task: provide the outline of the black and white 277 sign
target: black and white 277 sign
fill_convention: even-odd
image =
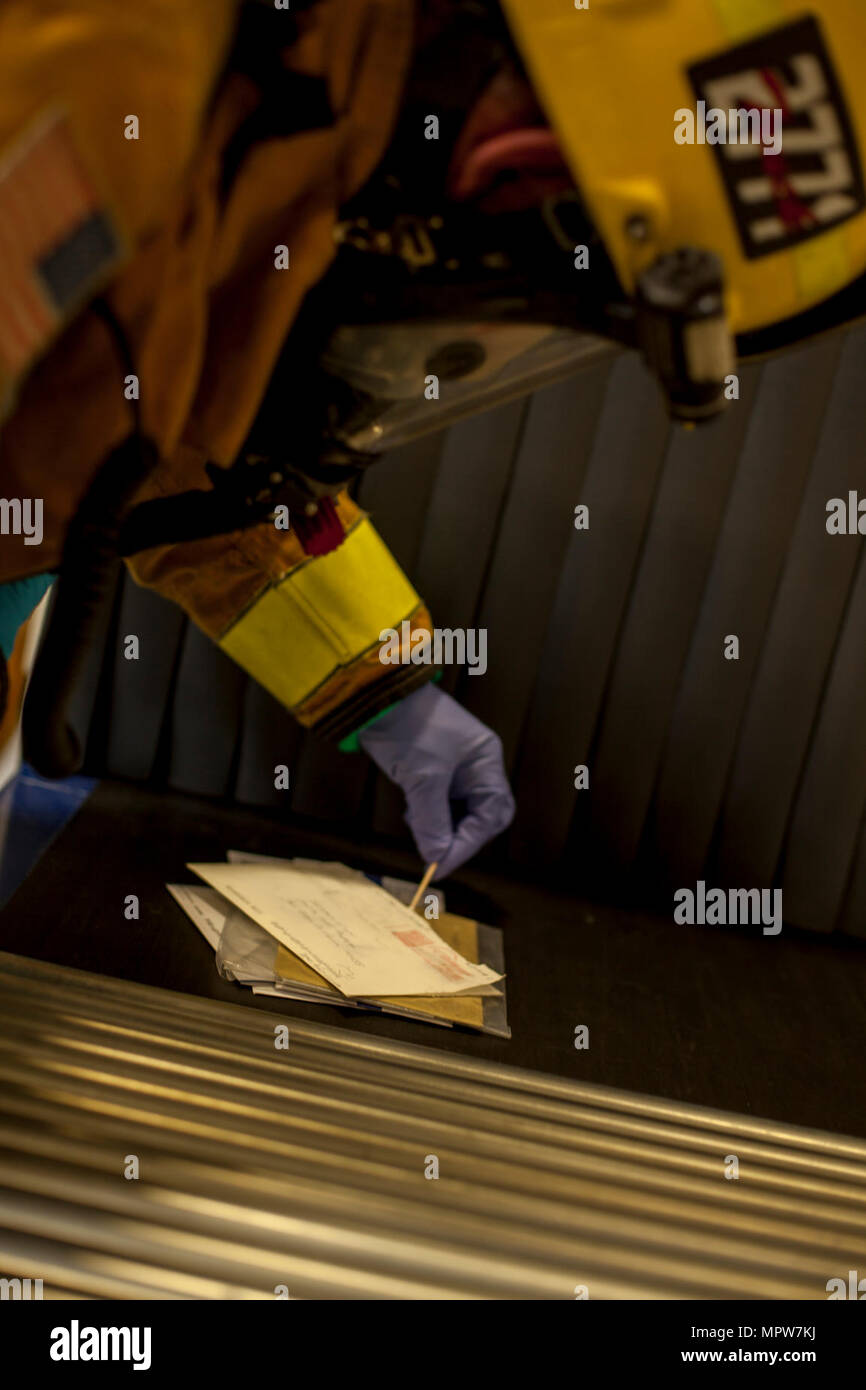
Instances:
[[[860,161],[845,103],[817,22],[808,17],[690,67],[688,73],[698,99],[721,114],[743,110],[780,112],[782,136],[776,154],[767,144],[730,141],[713,144],[746,257],[752,259],[782,250],[816,235],[860,212],[866,205]]]

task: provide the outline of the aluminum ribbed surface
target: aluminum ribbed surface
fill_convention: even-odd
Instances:
[[[573,1298],[580,1284],[595,1298],[826,1298],[826,1280],[866,1266],[866,1142],[513,1070],[253,1010],[144,987],[0,953],[0,1275],[43,1278],[45,1297],[270,1299],[282,1284],[293,1298]],[[274,1027],[289,1023],[289,1050],[275,1050]],[[739,1158],[739,1181],[724,1178],[728,1155]],[[139,1179],[123,1177],[131,1155],[139,1158]],[[439,1179],[424,1178],[431,1154],[439,1160]]]

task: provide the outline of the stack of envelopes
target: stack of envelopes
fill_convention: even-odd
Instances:
[[[502,934],[499,930],[447,912],[435,915],[441,896],[433,889],[426,900],[430,920],[405,906],[413,885],[385,879],[389,891],[362,873],[339,863],[298,859],[286,860],[229,850],[227,863],[188,865],[207,885],[167,885],[171,893],[213,948],[220,973],[260,994],[392,1014],[449,1027],[457,1025],[509,1038],[504,983]]]

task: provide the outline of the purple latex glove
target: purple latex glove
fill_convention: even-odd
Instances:
[[[359,734],[360,745],[386,775],[403,789],[407,804],[406,819],[424,863],[438,862],[437,880],[452,872],[510,824],[516,808],[505,771],[500,738],[437,686],[429,684],[412,693]],[[455,829],[449,800],[465,800],[469,811]]]

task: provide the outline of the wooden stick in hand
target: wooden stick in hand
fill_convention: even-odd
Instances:
[[[423,876],[409,905],[410,910],[415,910],[419,901],[429,884],[438,866],[438,862],[433,862],[427,868]]]

